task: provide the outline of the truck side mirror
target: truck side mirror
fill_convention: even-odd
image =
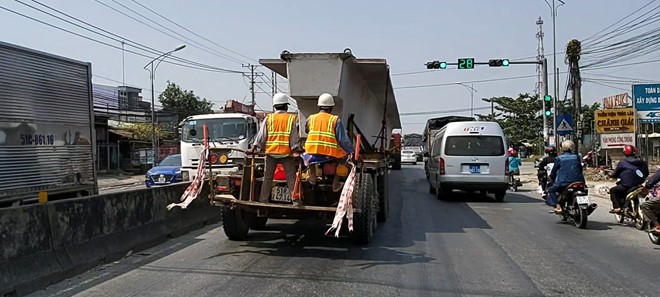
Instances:
[[[253,122],[251,122],[250,124],[249,122],[250,132],[251,130],[251,135],[256,135],[257,133],[257,124]]]
[[[427,152],[424,152],[423,155],[424,157],[428,157],[431,155]]]

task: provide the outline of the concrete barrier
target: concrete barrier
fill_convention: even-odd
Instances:
[[[220,209],[209,204],[207,187],[187,209],[174,208],[170,211],[165,210],[167,204],[177,202],[189,183],[185,183],[160,187],[52,202],[44,205],[31,205],[14,208],[0,209],[0,296],[9,295],[21,296],[43,288],[50,284],[76,275],[103,263],[114,261],[124,256],[130,250],[137,251],[163,242],[169,237],[176,237],[208,224],[218,222],[220,218]]]

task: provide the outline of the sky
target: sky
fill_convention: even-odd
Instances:
[[[27,4],[67,19],[39,4],[44,4],[128,40],[124,49],[139,52],[128,44],[134,42],[165,52],[184,44],[188,45],[175,56],[219,68],[247,72],[243,65],[256,64],[259,58],[277,58],[283,49],[293,52],[340,52],[349,47],[357,58],[385,58],[390,66],[399,113],[468,109],[468,111],[431,115],[401,116],[404,133],[420,133],[427,118],[448,115],[470,115],[470,90],[456,83],[474,84],[474,114],[488,112],[481,108],[490,106],[480,99],[534,92],[536,77],[484,82],[483,80],[536,75],[535,65],[512,65],[503,69],[478,65],[472,70],[451,69],[426,71],[425,62],[435,60],[454,62],[459,58],[473,57],[478,61],[499,58],[535,60],[537,45],[537,18],[543,18],[545,55],[552,70],[553,47],[551,10],[544,0],[495,0],[320,1],[300,0],[278,1],[255,0],[251,1],[101,0],[22,0],[18,1],[4,0],[0,5],[0,41],[92,63],[94,83],[119,86],[124,78],[126,84],[143,88],[143,99],[150,100],[150,74],[141,68],[152,59],[125,52],[123,68],[121,42],[100,36],[42,13],[21,3]],[[568,40],[588,38],[650,2],[646,0],[565,0],[566,4],[559,7],[556,20],[557,64],[561,72],[566,71],[563,52]],[[162,91],[169,80],[221,106],[227,99],[250,100],[248,79],[240,74],[203,71],[162,63],[156,72],[155,91]],[[624,59],[604,69],[584,69],[583,103],[600,102],[603,97],[629,92],[631,80],[658,80],[657,62],[618,67],[625,63],[658,59],[658,52],[632,60]],[[257,102],[262,108],[270,109],[270,86],[259,79]],[[104,45],[29,19],[27,16],[109,44]],[[112,7],[156,28],[162,33],[107,7]],[[564,98],[566,74],[561,74],[560,98]],[[260,66],[256,71],[265,71],[264,79],[270,80],[271,72]],[[643,13],[658,5],[654,3],[638,13]],[[152,10],[174,22],[168,21],[144,8]],[[286,89],[286,83],[281,77],[279,87]],[[4,9],[9,9],[25,15],[20,16]],[[137,15],[120,4],[143,15]],[[550,93],[553,88],[550,74]],[[441,86],[416,87],[436,84]]]

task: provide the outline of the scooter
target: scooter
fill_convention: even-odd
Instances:
[[[510,172],[509,177],[509,189],[510,189],[515,192],[517,192],[518,186],[521,186],[522,184],[520,180],[520,176],[515,174],[511,174]]]
[[[584,182],[574,182],[567,186],[566,190],[561,193],[558,198],[562,212],[557,214],[565,221],[571,219],[576,227],[583,229],[587,228],[588,216],[598,207],[596,203],[589,202],[588,191]]]
[[[627,191],[624,207],[620,213],[615,213],[615,218],[616,222],[621,223],[628,221],[633,222],[636,229],[641,230],[646,229],[646,223],[643,218],[641,210],[641,204],[645,199],[647,192],[646,188],[642,185],[637,185],[639,186],[634,187]]]

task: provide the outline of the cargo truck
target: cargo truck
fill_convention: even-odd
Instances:
[[[40,196],[52,200],[80,196],[98,194],[95,163],[95,137],[91,73],[91,64],[49,54],[6,43],[0,42],[0,205],[4,206],[20,202],[36,201]]]
[[[402,128],[389,74],[389,68],[385,59],[357,59],[348,48],[342,53],[298,53],[282,52],[279,59],[261,59],[261,64],[288,79],[290,95],[296,101],[298,109],[298,124],[303,128],[308,116],[318,112],[317,101],[320,94],[329,92],[334,98],[336,103],[333,113],[340,117],[356,147],[357,160],[352,161],[357,173],[351,204],[354,210],[354,231],[348,234],[357,245],[369,243],[379,223],[387,219],[389,209],[388,170],[391,157],[390,142],[392,130]],[[247,157],[241,174],[217,175],[210,181],[212,192],[211,203],[221,207],[224,232],[230,240],[247,240],[249,229],[262,229],[269,218],[305,219],[310,217],[332,219],[339,208],[341,190],[332,186],[336,179],[344,183],[352,167],[344,158],[325,163],[317,170],[316,176],[320,177],[314,185],[308,183],[305,177],[309,169],[298,159],[298,172],[303,177],[297,185],[303,206],[292,205],[292,196],[283,180],[275,179],[269,200],[265,202],[258,202],[263,178],[264,156]],[[299,129],[303,143],[306,137],[304,129]],[[209,147],[209,151],[212,155],[215,148]]]
[[[209,145],[215,151],[209,155],[209,162],[207,167],[211,168],[212,173],[230,174],[239,172],[245,158],[244,151],[248,149],[248,145],[252,142],[257,133],[260,122],[253,106],[243,104],[234,100],[228,100],[221,113],[206,114],[189,116],[179,124],[181,137],[181,156],[182,160],[181,177],[183,181],[194,180],[201,152],[203,148],[203,125],[207,126],[209,138]]]

